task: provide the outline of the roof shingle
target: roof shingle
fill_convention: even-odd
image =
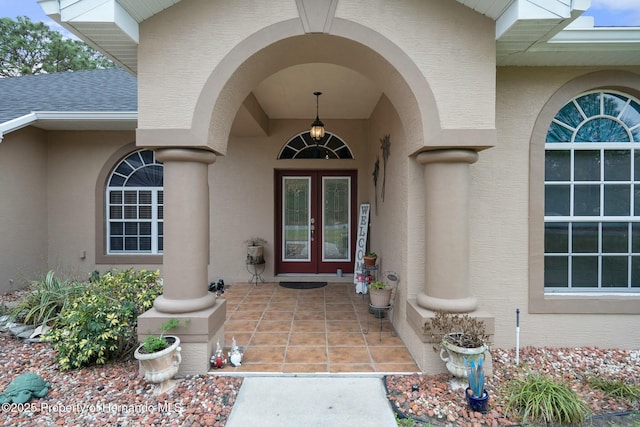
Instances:
[[[136,78],[120,68],[101,69],[34,75],[0,79],[0,124],[35,111],[65,112],[78,111],[86,112],[105,111],[132,112],[137,111],[137,83]]]

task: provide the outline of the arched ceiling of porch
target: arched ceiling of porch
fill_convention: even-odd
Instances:
[[[383,93],[390,99],[408,129],[415,129],[409,139],[420,143],[424,140],[423,126],[439,130],[439,120],[433,96],[424,78],[406,57],[392,65],[384,56],[384,46],[377,52],[362,43],[339,36],[323,34],[307,34],[286,37],[257,50],[238,65],[222,63],[211,75],[201,94],[194,116],[193,128],[199,135],[207,125],[209,146],[220,153],[224,153],[229,135],[268,134],[268,119],[307,119],[311,122],[315,117],[314,91],[323,91],[320,101],[320,117],[328,119],[368,119]],[[386,51],[387,57],[394,54]]]
[[[240,108],[234,120],[231,130],[231,136],[261,136],[268,133],[268,119],[306,119],[311,124],[316,114],[316,100],[313,94],[316,90],[323,93],[319,98],[319,114],[321,119],[368,119],[380,98],[382,90],[367,77],[351,69],[339,65],[324,63],[307,63],[290,66],[267,77],[255,87]]]

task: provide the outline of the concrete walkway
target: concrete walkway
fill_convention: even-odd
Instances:
[[[382,377],[259,377],[249,376],[244,379],[231,413],[225,427],[246,427],[250,426],[273,427],[301,426],[310,427],[342,427],[346,426],[371,427],[397,427],[393,411],[386,397]]]

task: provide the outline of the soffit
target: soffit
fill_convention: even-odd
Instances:
[[[504,12],[515,0],[456,0],[460,3],[474,10],[479,13],[491,18],[496,21]]]

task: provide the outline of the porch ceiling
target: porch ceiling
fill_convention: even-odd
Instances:
[[[591,6],[591,0],[456,0],[461,4],[496,21],[496,66],[537,66],[638,65],[638,52],[640,48],[640,28],[594,28],[592,19],[575,20]],[[307,64],[280,71],[264,81],[252,91],[267,118],[314,118],[315,108],[311,93],[316,90],[323,90],[328,94],[320,99],[321,116],[329,118],[367,118],[380,97],[380,91],[353,71],[325,64]],[[138,24],[180,2],[182,0],[37,0],[46,14],[82,39],[106,54],[135,76],[137,70]],[[318,77],[332,75],[330,92],[326,89],[328,80]],[[313,72],[301,73],[302,68]]]

